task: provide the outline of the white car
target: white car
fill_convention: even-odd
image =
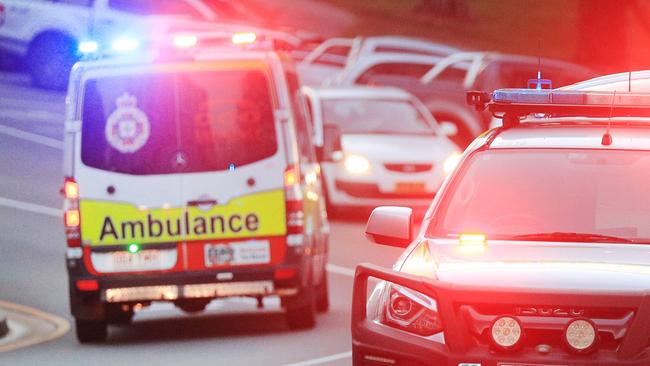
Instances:
[[[359,60],[378,54],[404,54],[430,56],[444,57],[460,51],[459,49],[421,39],[399,36],[376,36],[372,37],[340,38],[332,38],[325,41],[308,54],[298,66],[303,85],[316,86],[320,85],[325,81],[334,77],[345,68],[349,68]]]
[[[349,64],[339,73],[322,82],[324,86],[349,86],[357,84],[362,85],[367,85],[375,75],[389,75],[414,79],[419,79],[445,57],[437,56],[414,54],[385,52],[387,53],[382,53],[370,54],[364,57],[357,59],[355,63]]]
[[[316,146],[321,146],[319,156],[326,189],[326,201],[332,213],[343,207],[364,208],[385,205],[399,204],[414,207],[426,207],[435,195],[443,179],[456,163],[460,154],[456,145],[447,138],[448,131],[436,122],[424,106],[412,95],[402,90],[394,88],[349,87],[315,89],[303,86],[303,93],[307,98],[307,102],[314,124]]]

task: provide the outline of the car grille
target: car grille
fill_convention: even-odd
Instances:
[[[378,185],[373,183],[362,183],[341,181],[337,180],[335,184],[336,189],[354,197],[361,198],[397,199],[431,199],[435,196],[435,192],[395,193],[391,193],[381,192]]]
[[[599,349],[616,350],[619,346],[634,318],[635,309],[619,308],[573,308],[546,306],[542,309],[526,305],[499,305],[475,304],[459,306],[459,311],[467,321],[470,333],[484,346],[491,346],[493,342],[490,333],[491,326],[496,319],[502,316],[514,316],[521,321],[524,335],[522,346],[532,348],[542,344],[548,345],[554,348],[564,348],[564,334],[565,328],[569,321],[575,318],[587,318],[593,321],[598,329]]]
[[[405,163],[401,164],[397,163],[388,163],[384,164],[385,168],[390,171],[396,172],[407,173],[419,173],[429,171],[433,168],[433,164],[421,164]]]

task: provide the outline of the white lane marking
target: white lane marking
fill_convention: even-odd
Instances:
[[[0,206],[3,206],[22,210],[30,212],[42,214],[51,216],[60,217],[63,211],[60,209],[53,208],[36,204],[21,201],[13,200],[8,198],[0,197]]]
[[[0,300],[0,308],[26,316],[40,319],[52,324],[54,330],[51,332],[30,337],[4,345],[0,345],[0,353],[9,351],[53,340],[66,334],[70,330],[70,325],[67,320],[52,314],[47,313],[40,310],[17,304],[6,302]]]
[[[332,264],[327,264],[326,269],[329,272],[333,273],[350,277],[354,277],[355,273],[355,270],[353,269]]]
[[[61,150],[63,149],[63,142],[55,139],[32,133],[21,130],[3,125],[0,125],[0,133],[2,133],[10,136],[28,141],[50,147]]]
[[[351,358],[353,352],[349,351],[332,355],[323,357],[295,363],[284,365],[285,366],[307,366],[318,365],[330,362],[344,359]]]

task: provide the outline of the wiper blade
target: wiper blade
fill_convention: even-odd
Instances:
[[[549,232],[545,233],[535,233],[511,236],[510,238],[516,240],[545,240],[590,242],[606,242],[633,243],[634,241],[629,239],[620,237],[591,233],[565,232]]]

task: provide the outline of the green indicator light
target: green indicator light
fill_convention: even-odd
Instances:
[[[130,244],[128,247],[128,251],[131,253],[136,253],[140,251],[140,249],[139,245],[134,243],[135,244]]]

